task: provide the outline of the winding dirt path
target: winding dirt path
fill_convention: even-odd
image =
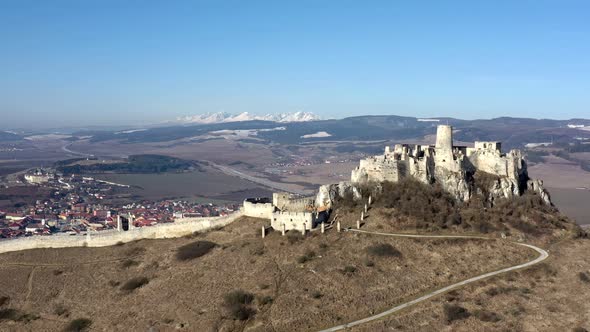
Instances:
[[[532,249],[538,252],[539,256],[535,259],[525,263],[502,269],[487,273],[464,280],[433,291],[415,299],[401,304],[380,313],[368,317],[344,324],[319,331],[321,332],[328,332],[344,330],[356,326],[377,320],[414,305],[451,290],[497,275],[516,270],[532,266],[546,259],[549,255],[546,251],[538,247],[528,244],[520,243],[511,241],[512,243]],[[398,237],[421,238],[454,238],[491,240],[492,238],[477,236],[453,235],[427,235],[411,234],[389,233],[375,232],[352,229],[347,229],[344,231],[349,231],[368,234]]]

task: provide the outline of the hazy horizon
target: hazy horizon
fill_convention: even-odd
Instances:
[[[501,116],[564,119],[589,117],[590,91],[590,23],[586,17],[590,3],[583,1],[496,2],[485,4],[463,1],[440,4],[417,2],[402,4],[377,1],[370,4],[344,1],[282,3],[272,2],[162,2],[142,3],[53,1],[49,2],[15,2],[0,2],[0,36],[5,41],[0,57],[0,111],[3,128],[48,128],[80,126],[147,125],[191,115],[217,112],[266,114],[305,111],[327,118],[383,114],[422,117],[452,117],[464,119],[492,118]]]

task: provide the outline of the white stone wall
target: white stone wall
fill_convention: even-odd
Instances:
[[[256,203],[244,201],[242,210],[244,215],[250,217],[270,219],[275,209],[272,203]]]
[[[301,231],[305,227],[306,230],[311,230],[313,223],[315,220],[315,213],[309,212],[273,212],[271,222],[271,227],[276,230],[281,231],[282,229],[282,225],[284,224],[286,230],[297,230]]]
[[[58,234],[50,236],[36,236],[14,239],[6,239],[0,241],[0,253],[30,249],[49,248],[82,247],[86,246],[91,247],[99,247],[115,245],[120,242],[129,242],[142,239],[157,239],[181,237],[192,233],[196,231],[205,231],[214,228],[226,226],[243,215],[241,212],[237,212],[225,217],[201,218],[183,218],[174,223],[166,223],[148,227],[135,228],[128,231],[120,231],[112,230],[97,232],[90,232],[89,235],[72,235]]]
[[[273,193],[273,205],[278,209],[282,211],[304,211],[314,206],[314,201],[315,197],[294,197],[288,193]]]

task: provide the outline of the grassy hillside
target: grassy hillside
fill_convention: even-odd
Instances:
[[[264,240],[259,235],[260,227],[269,221],[243,218],[223,229],[187,238],[163,240],[147,240],[105,248],[78,248],[34,250],[0,255],[0,297],[4,298],[0,308],[0,330],[62,330],[71,324],[86,323],[94,330],[149,330],[151,326],[160,331],[269,331],[314,331],[366,316],[417,296],[434,287],[439,287],[476,275],[529,260],[536,255],[533,251],[499,240],[444,241],[440,240],[398,239],[332,231],[325,234],[313,233],[304,238],[297,232],[284,237],[273,231]]]
[[[504,234],[509,237],[529,236],[535,238],[570,235],[575,236],[582,234],[580,227],[563,215],[554,207],[546,205],[536,193],[526,192],[523,196],[510,199],[496,199],[493,205],[481,195],[476,195],[468,202],[458,202],[449,194],[437,186],[430,186],[409,178],[396,183],[384,183],[381,192],[372,191],[375,204],[372,205],[371,215],[382,220],[393,230],[403,230],[437,232],[471,232],[485,234]],[[364,193],[365,197],[364,201],[355,201],[349,196],[337,202],[334,214],[346,218],[357,218],[367,197],[371,192],[365,188]],[[485,179],[476,176],[475,185],[485,189]]]

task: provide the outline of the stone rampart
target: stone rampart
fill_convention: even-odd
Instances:
[[[304,226],[306,230],[312,229],[315,218],[315,213],[311,212],[273,212],[271,222],[271,227],[276,230],[281,230],[284,224],[287,231],[293,229],[298,230],[303,230]]]
[[[0,253],[32,249],[46,248],[89,247],[97,247],[110,246],[122,242],[124,243],[142,239],[155,239],[174,238],[184,236],[197,231],[204,231],[219,227],[224,227],[243,215],[241,211],[224,217],[200,218],[182,218],[173,223],[165,223],[147,227],[135,228],[125,231],[109,230],[97,232],[90,231],[85,235],[73,235],[59,234],[48,236],[36,236],[14,239],[8,239],[0,241]]]
[[[243,207],[242,211],[245,216],[260,218],[270,219],[272,216],[273,211],[274,213],[275,208],[271,202],[257,201],[247,199],[243,203]]]

